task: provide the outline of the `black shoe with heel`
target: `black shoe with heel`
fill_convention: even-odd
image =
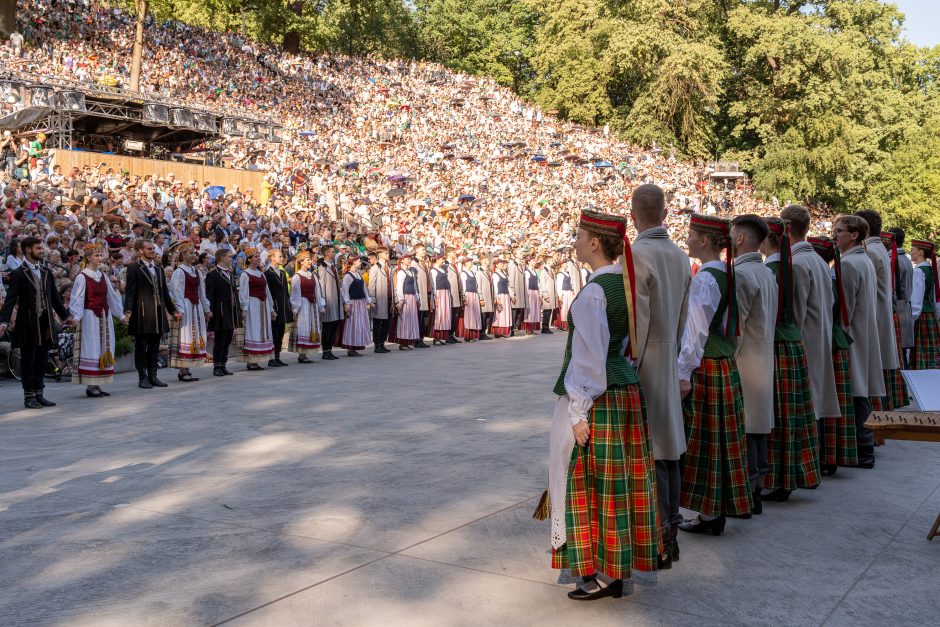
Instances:
[[[580,587],[575,590],[568,593],[568,598],[581,601],[592,601],[608,597],[619,598],[623,597],[623,580],[619,579],[593,592],[587,593]]]
[[[725,516],[720,516],[711,520],[705,521],[699,516],[692,521],[680,524],[678,528],[683,531],[696,534],[704,534],[709,533],[714,536],[720,536],[724,531],[726,520]]]

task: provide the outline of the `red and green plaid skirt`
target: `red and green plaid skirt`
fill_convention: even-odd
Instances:
[[[752,499],[747,472],[745,430],[743,400],[739,375],[734,359],[705,357],[692,375],[690,392],[683,402],[687,440],[687,450],[683,468],[682,487],[680,504],[684,507],[710,516],[751,514]]]
[[[843,466],[856,466],[858,462],[856,433],[852,395],[851,377],[849,355],[848,349],[841,349],[833,348],[833,363],[837,394],[841,412],[841,417],[822,417],[821,421],[823,441],[821,463]]]
[[[911,350],[910,357],[910,367],[915,370],[940,368],[940,324],[938,324],[937,316],[932,312],[923,312],[917,319],[914,326],[914,346]]]
[[[768,442],[769,471],[765,478],[764,487],[768,489],[781,489],[791,491],[798,488],[814,488],[820,484],[819,443],[816,419],[809,380],[805,350],[801,341],[789,341],[777,340],[774,345],[775,370],[774,375],[774,401],[775,425]]]
[[[566,503],[566,544],[552,552],[552,568],[570,568],[573,576],[585,576],[600,572],[617,579],[629,577],[632,570],[655,571],[661,546],[651,440],[646,418],[645,405],[639,385],[610,388],[595,400],[589,419],[591,434],[587,447],[574,446],[569,466]]]

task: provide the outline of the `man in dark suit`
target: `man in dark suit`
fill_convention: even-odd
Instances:
[[[216,250],[216,267],[207,274],[205,282],[206,288],[206,296],[210,304],[210,314],[207,329],[214,332],[213,359],[215,377],[235,374],[226,369],[229,348],[237,328],[242,327],[241,312],[238,290],[238,283],[233,273],[231,252],[226,249]]]
[[[40,265],[45,255],[45,247],[41,240],[27,236],[21,243],[25,263],[10,274],[10,286],[0,314],[0,335],[7,330],[15,307],[17,312],[11,339],[11,347],[20,349],[25,408],[34,409],[56,405],[44,397],[44,370],[48,353],[57,343],[57,332],[54,322],[53,313],[69,327],[75,324],[61,299],[49,270]]]
[[[289,291],[289,279],[282,266],[284,259],[280,249],[272,249],[268,254],[269,266],[264,273],[272,299],[276,317],[272,319],[272,336],[274,344],[274,359],[269,360],[268,367],[285,367],[289,365],[279,359],[285,332],[286,324],[292,321],[293,315],[290,304]]]
[[[167,386],[156,377],[160,337],[169,331],[168,315],[173,315],[178,321],[182,315],[177,312],[169,293],[164,270],[156,260],[156,251],[154,242],[138,239],[135,244],[138,260],[127,267],[125,295],[125,317],[128,321],[128,332],[135,337],[135,366],[139,375],[139,387],[145,389]]]

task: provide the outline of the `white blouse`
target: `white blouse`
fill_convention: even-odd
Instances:
[[[925,293],[933,294],[933,288],[927,291],[926,280],[926,272],[918,269],[923,267],[930,269],[931,265],[929,261],[924,261],[916,266],[913,273],[913,283],[911,301],[912,316],[916,320],[921,314],[923,307]],[[936,306],[935,310],[940,311]]]
[[[709,327],[721,301],[721,290],[715,278],[703,270],[711,268],[726,272],[725,263],[719,260],[704,263],[692,279],[689,292],[687,320],[679,352],[679,381],[690,381],[692,372],[700,366],[709,332]]]
[[[101,271],[86,269],[77,275],[72,287],[69,304],[69,314],[77,321],[81,321],[85,311],[84,306],[85,302],[86,280],[89,278],[97,282],[103,277]],[[109,279],[105,277],[108,293],[107,301],[111,315],[117,318],[122,317],[124,306],[121,297]]]

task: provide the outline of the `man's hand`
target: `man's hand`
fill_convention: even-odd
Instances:
[[[575,424],[572,428],[576,443],[580,446],[585,446],[588,442],[590,438],[590,427],[586,421],[582,420]]]
[[[173,315],[174,319],[178,322],[180,321],[182,317],[182,313],[177,311]]]
[[[206,318],[207,320],[211,320],[213,316],[213,315],[211,311],[207,311],[209,312],[206,312]]]
[[[131,316],[131,312],[125,312],[121,319],[122,321],[125,325],[129,323],[129,320]]]
[[[271,314],[271,318],[272,320],[276,320],[277,318],[277,313],[276,311],[272,311]]]
[[[73,328],[77,326],[77,322],[74,318],[70,316],[63,322],[64,326],[71,328]]]
[[[691,391],[692,387],[690,381],[679,380],[679,385],[680,397],[684,399]]]

